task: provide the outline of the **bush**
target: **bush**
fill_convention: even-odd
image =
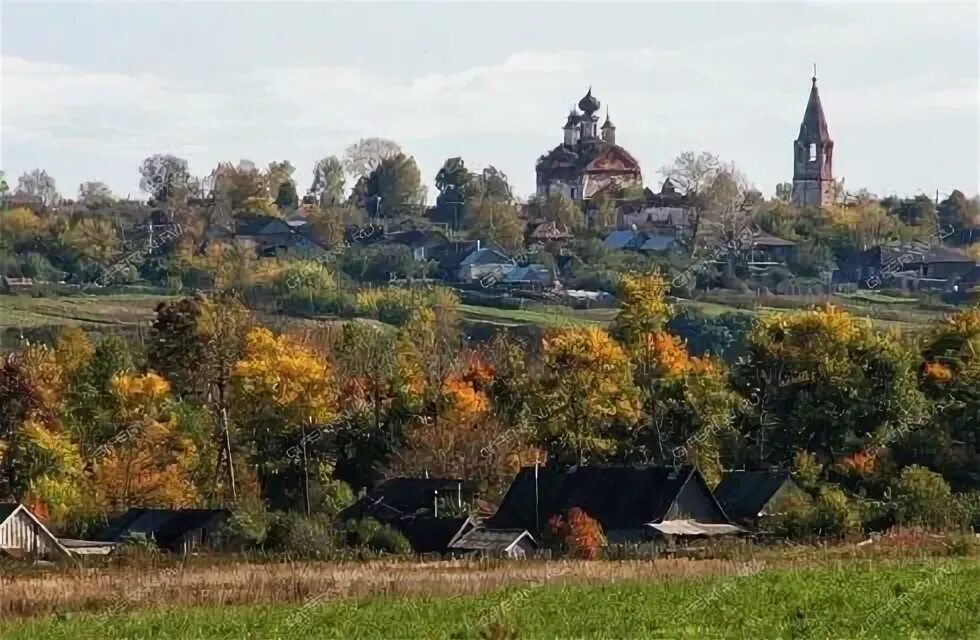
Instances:
[[[334,528],[329,517],[318,514],[309,517],[294,513],[278,513],[271,521],[266,539],[266,549],[288,553],[299,557],[313,559],[329,559],[335,556],[339,546]]]
[[[892,494],[896,504],[896,520],[901,523],[912,524],[934,527],[947,527],[954,524],[955,517],[950,487],[939,474],[917,465],[913,465],[903,469],[898,479],[893,482]]]
[[[565,515],[554,515],[549,522],[549,530],[554,544],[558,549],[566,552],[574,557],[589,560],[597,558],[602,549],[608,545],[600,524],[580,508],[576,507],[567,511]]]
[[[843,536],[859,529],[861,523],[858,511],[850,502],[846,494],[838,488],[824,488],[816,498],[814,506],[814,519],[813,528],[816,533],[826,536]]]
[[[271,525],[271,517],[260,499],[242,501],[221,528],[220,535],[226,548],[244,550],[259,547],[265,542]]]
[[[366,546],[373,551],[380,553],[405,555],[412,552],[411,546],[407,539],[397,530],[388,525],[381,525],[367,541]]]

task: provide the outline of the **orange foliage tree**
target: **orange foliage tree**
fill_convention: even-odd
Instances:
[[[575,507],[567,511],[565,515],[555,514],[549,521],[549,532],[560,548],[575,557],[590,560],[598,558],[601,551],[607,544],[601,525],[580,508]]]

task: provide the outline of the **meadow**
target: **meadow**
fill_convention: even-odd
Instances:
[[[215,604],[215,596],[188,591],[174,601],[170,592],[155,593],[158,604],[149,609],[131,610],[129,606],[0,622],[0,638],[21,639],[138,638],[142,639],[253,638],[492,638],[498,640],[514,638],[787,638],[945,638],[961,640],[980,639],[980,564],[974,559],[935,559],[927,560],[843,560],[811,566],[770,566],[764,562],[687,561],[500,564],[483,568],[442,563],[428,565],[406,564],[402,569],[365,566],[344,573],[311,566],[297,568],[310,575],[323,573],[325,578],[314,590],[280,591],[280,601],[257,604]],[[353,587],[370,575],[375,576],[374,588]],[[133,583],[129,592],[138,593],[142,587]]]

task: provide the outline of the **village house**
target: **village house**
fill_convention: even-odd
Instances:
[[[187,553],[195,550],[220,547],[222,540],[221,529],[230,515],[229,511],[222,509],[165,509],[131,508],[112,521],[100,537],[106,541],[123,542],[130,540],[144,540],[153,542],[162,549],[177,553]]]
[[[809,500],[809,495],[792,480],[790,472],[785,470],[755,471],[734,470],[725,472],[714,493],[725,512],[735,523],[751,526],[756,526],[762,518],[783,513],[786,507],[796,502]]]
[[[35,515],[24,504],[14,503],[0,503],[0,554],[20,560],[62,560],[70,558],[71,554]]]
[[[732,524],[701,475],[693,466],[676,468],[650,465],[591,465],[573,467],[566,471],[547,468],[524,467],[512,483],[496,513],[484,522],[481,529],[487,531],[527,532],[535,539],[540,540],[553,516],[562,514],[577,506],[600,523],[610,544],[649,542],[658,538],[697,537],[737,533],[741,530]]]
[[[404,535],[416,553],[441,553],[446,551],[459,532],[468,524],[469,518],[458,516],[465,504],[471,501],[475,494],[471,483],[460,479],[434,478],[393,478],[383,482],[352,504],[339,512],[335,518],[337,525],[370,518],[394,528]]]

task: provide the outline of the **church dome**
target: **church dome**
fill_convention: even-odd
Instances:
[[[600,108],[600,103],[591,93],[591,86],[586,95],[579,101],[578,106],[584,113],[590,115]]]

